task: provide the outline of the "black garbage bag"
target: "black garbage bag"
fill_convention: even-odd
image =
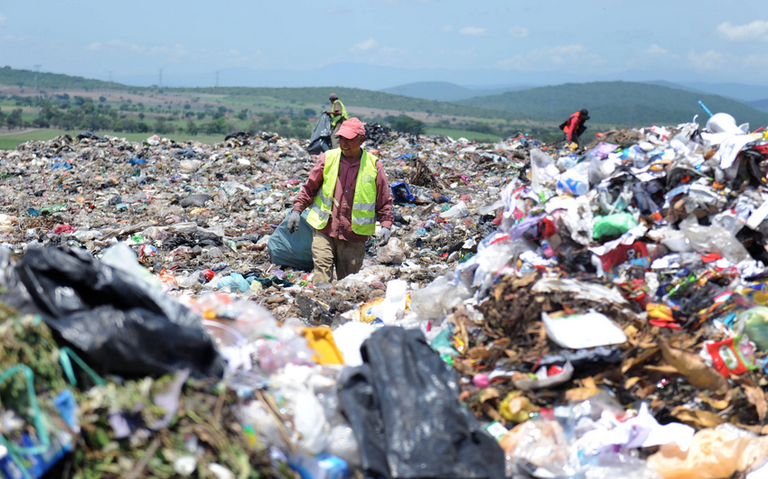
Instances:
[[[219,354],[212,339],[196,314],[174,299],[153,288],[140,278],[102,263],[84,250],[50,248],[30,248],[13,272],[18,277],[16,288],[26,288],[26,294],[11,294],[3,298],[23,312],[38,311],[58,339],[77,350],[96,372],[131,377],[165,374],[176,370],[190,369],[194,377],[222,377],[224,370],[224,360]],[[17,304],[23,300],[28,304]]]
[[[503,478],[505,471],[505,456],[497,442],[486,432],[468,410],[460,405],[458,399],[459,389],[457,376],[430,347],[421,331],[392,327],[384,327],[373,334],[361,347],[364,364],[357,368],[347,368],[340,382],[339,400],[359,442],[364,469],[375,477],[421,479],[440,479]]]
[[[107,139],[106,138],[98,135],[94,132],[92,131],[86,131],[77,135],[76,139],[79,141],[83,139],[88,139],[100,141],[104,141]]]
[[[376,148],[391,138],[392,130],[388,127],[375,123],[365,123],[366,140],[370,146]]]
[[[330,149],[331,147],[332,123],[331,118],[327,113],[323,113],[318,120],[312,133],[309,145],[307,149],[308,153],[313,154],[320,154]]]
[[[245,142],[249,140],[250,136],[247,132],[242,131],[239,131],[231,133],[225,137],[225,141],[227,141],[231,139],[235,139],[241,142]]]
[[[179,205],[184,208],[193,207],[204,207],[207,202],[213,200],[212,196],[204,194],[194,194],[196,195],[191,195],[179,200]]]

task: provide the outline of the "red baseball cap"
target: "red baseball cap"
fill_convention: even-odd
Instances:
[[[365,136],[365,129],[364,125],[357,117],[353,117],[343,122],[336,135],[343,137],[347,139],[353,139],[358,136]]]

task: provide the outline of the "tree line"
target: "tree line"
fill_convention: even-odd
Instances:
[[[0,126],[12,129],[29,127],[40,128],[55,128],[71,131],[109,131],[129,133],[148,133],[167,134],[178,133],[214,135],[225,135],[237,130],[244,130],[254,133],[264,131],[276,132],[282,136],[300,138],[309,138],[312,127],[307,119],[317,113],[313,109],[306,109],[287,112],[285,117],[271,112],[253,115],[245,108],[237,112],[224,106],[198,111],[189,110],[188,103],[182,111],[124,103],[116,107],[106,104],[104,97],[97,102],[90,98],[62,94],[48,98],[15,96],[11,98],[17,107],[7,111],[0,110]],[[22,106],[38,108],[38,112],[31,114],[32,118],[24,119]]]

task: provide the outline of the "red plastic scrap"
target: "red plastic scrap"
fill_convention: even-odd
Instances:
[[[56,226],[53,231],[53,234],[73,233],[77,231],[77,229],[68,224],[63,224]]]

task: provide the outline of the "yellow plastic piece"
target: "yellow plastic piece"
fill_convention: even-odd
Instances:
[[[344,365],[345,363],[342,354],[336,345],[330,328],[326,327],[317,327],[315,328],[306,328],[302,331],[302,335],[308,340],[308,344],[317,354],[312,357],[321,365],[337,364]]]

